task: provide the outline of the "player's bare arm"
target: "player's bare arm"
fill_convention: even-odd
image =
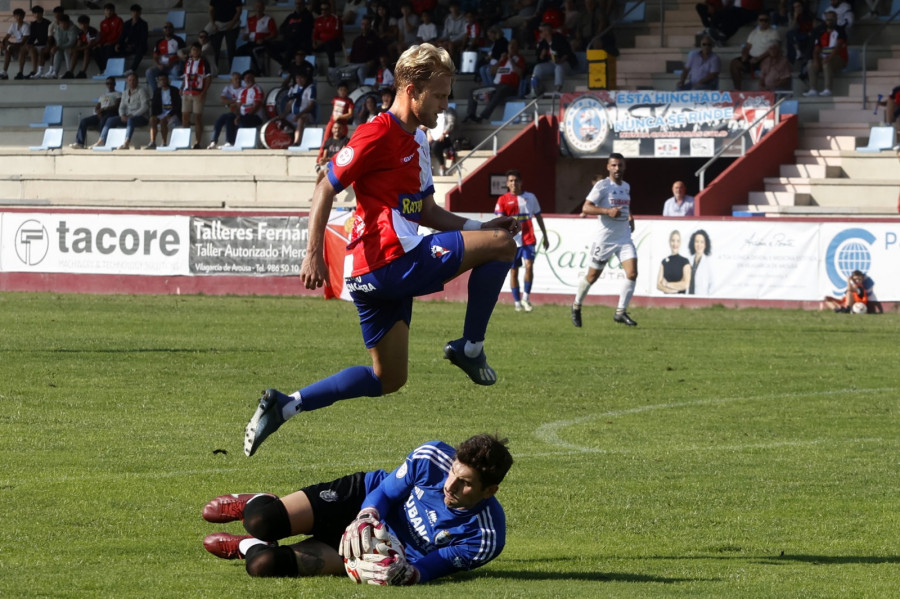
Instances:
[[[621,211],[618,207],[606,208],[598,207],[589,201],[585,201],[582,207],[582,214],[587,215],[605,215],[615,219],[620,215]]]
[[[549,241],[542,215],[539,213],[535,215],[535,219],[537,222],[542,233],[543,238],[542,241],[542,245],[545,250],[549,250]]]
[[[440,231],[463,230],[464,226],[468,219],[457,215],[442,208],[436,204],[432,195],[424,199],[420,222],[421,225]],[[481,224],[481,229],[503,229],[514,235],[518,232],[518,223],[514,218],[507,216],[501,216]]]
[[[326,227],[336,193],[328,177],[324,177],[315,188],[309,217],[308,228],[309,234],[306,255],[301,266],[300,277],[306,289],[315,289],[321,287],[328,278],[328,270],[324,258],[324,237]]]

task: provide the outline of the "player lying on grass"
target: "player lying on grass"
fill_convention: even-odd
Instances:
[[[468,299],[462,337],[444,345],[444,357],[464,371],[478,385],[493,385],[498,377],[487,363],[483,347],[488,322],[516,252],[517,220],[505,215],[484,223],[460,217],[439,207],[434,201],[429,148],[420,124],[433,129],[439,113],[447,109],[455,68],[447,51],[425,43],[405,50],[394,69],[397,92],[392,108],[356,130],[349,144],[327,165],[327,174],[315,188],[309,219],[309,238],[300,276],[307,289],[319,288],[329,279],[324,257],[324,233],[335,195],[353,183],[357,205],[348,251],[354,264],[345,284],[357,307],[364,341],[372,360],[372,366],[353,366],[301,389],[289,396],[273,389],[266,391],[245,431],[244,452],[249,456],[286,420],[301,412],[327,407],[337,401],[357,397],[378,397],[398,390],[407,382],[409,355],[409,331],[413,298],[442,290],[445,283],[469,270]],[[420,224],[442,232],[430,235],[419,234]]]
[[[344,559],[360,558],[356,571],[362,582],[387,585],[407,585],[427,581],[459,571],[480,567],[500,554],[505,544],[505,513],[494,495],[513,462],[504,439],[481,433],[461,443],[456,449],[440,441],[428,442],[413,450],[402,464],[390,473],[383,470],[355,473],[327,483],[311,485],[282,498],[266,493],[225,495],[212,499],[201,512],[206,521],[221,523],[242,519],[249,536],[218,532],[204,538],[205,549],[222,559],[245,559],[248,575],[260,577],[286,577],[344,574]],[[373,543],[386,528],[397,537],[405,550],[389,557],[365,558],[373,555]],[[311,535],[303,541],[279,546],[276,541],[298,535]]]

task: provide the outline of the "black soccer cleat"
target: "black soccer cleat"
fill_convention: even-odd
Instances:
[[[571,311],[571,320],[574,326],[578,328],[582,328],[581,308],[572,306]]]
[[[620,313],[616,313],[613,318],[614,322],[625,324],[628,326],[637,326],[637,323],[629,316],[627,312]]]

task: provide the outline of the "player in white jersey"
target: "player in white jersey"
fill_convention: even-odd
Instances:
[[[599,278],[610,257],[617,256],[626,274],[626,280],[621,291],[613,321],[631,326],[638,326],[626,311],[634,292],[637,276],[637,255],[631,234],[634,229],[634,222],[630,207],[630,185],[623,180],[626,165],[624,157],[617,153],[611,153],[607,163],[608,177],[597,182],[590,191],[582,207],[582,215],[598,215],[598,229],[591,250],[591,264],[586,275],[579,283],[571,312],[572,323],[577,327],[582,327],[581,305],[590,288]]]

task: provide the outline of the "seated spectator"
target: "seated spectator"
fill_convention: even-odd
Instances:
[[[246,42],[235,50],[235,56],[250,56],[253,64],[254,71],[262,75],[266,75],[268,71],[267,65],[268,59],[267,44],[276,38],[278,34],[278,30],[275,20],[265,13],[265,0],[254,0],[254,14],[248,17],[247,26],[241,30],[241,37]]]
[[[462,12],[458,0],[453,0],[449,6],[449,12],[444,21],[443,29],[440,36],[437,40],[437,44],[447,50],[455,61],[458,61],[461,52],[466,44],[466,28],[467,24],[465,16]]]
[[[294,78],[298,72],[302,72],[306,74],[307,78],[311,81],[315,80],[316,72],[315,68],[306,58],[307,54],[305,50],[299,48],[295,53],[292,62],[286,66],[285,71],[288,76],[288,84],[290,85],[294,80]]]
[[[336,55],[343,51],[343,30],[341,21],[332,11],[330,1],[326,0],[320,4],[321,15],[315,19],[314,24],[312,41],[313,53],[325,52],[328,58],[328,66],[332,68],[336,66]]]
[[[759,74],[760,90],[772,92],[791,90],[791,65],[787,58],[783,55],[780,44],[776,43],[770,46],[768,56],[762,63]]]
[[[389,14],[387,5],[383,2],[377,2],[375,5],[375,13],[373,17],[373,29],[381,40],[382,46],[387,54],[390,62],[395,62],[400,53],[397,23],[397,19],[392,19]]]
[[[426,129],[426,139],[429,144],[433,165],[437,165],[437,174],[443,176],[447,169],[451,167],[455,161],[456,157],[454,146],[454,141],[457,116],[456,110],[452,107],[448,107],[443,113],[443,122],[438,121],[438,126],[432,129]]]
[[[44,78],[71,78],[75,77],[72,71],[73,66],[71,53],[78,41],[79,31],[72,23],[70,16],[63,13],[60,17],[59,26],[56,31],[50,51],[50,67]],[[62,67],[65,62],[65,68]]]
[[[93,53],[93,49],[97,42],[98,38],[98,31],[90,25],[90,17],[86,15],[80,15],[77,20],[78,25],[80,32],[76,44],[71,53],[73,68],[80,64],[81,68],[74,78],[81,79],[87,78],[86,71]]]
[[[4,64],[3,69],[0,73],[0,79],[4,80],[8,79],[8,70],[13,56],[19,57],[26,40],[30,34],[30,25],[24,21],[26,15],[24,10],[20,8],[16,8],[13,12],[13,21],[10,25],[6,35],[0,44],[4,54]],[[19,71],[21,74],[23,66],[20,59],[20,66]]]
[[[496,107],[505,102],[507,98],[517,96],[519,88],[519,84],[525,68],[525,60],[519,52],[519,45],[517,40],[512,40],[508,45],[508,52],[504,53],[499,60],[491,69],[494,76],[493,81],[494,85],[487,103],[480,115],[476,115],[477,105],[476,92],[483,92],[483,88],[471,91],[466,117],[463,122],[470,121],[480,122],[490,118]]]
[[[342,17],[343,24],[352,25],[356,23],[361,13],[366,15],[366,0],[345,0]]]
[[[853,7],[851,3],[845,0],[830,0],[830,6],[822,16],[824,22],[826,14],[830,11],[835,13],[837,17],[837,26],[843,28],[848,40],[851,33],[854,23],[855,16],[853,11]]]
[[[508,46],[508,40],[504,37],[501,28],[494,26],[488,29],[487,36],[490,43],[489,51],[480,57],[478,71],[481,84],[488,85],[493,81],[493,77],[490,68],[497,63],[502,55],[507,52]]]
[[[867,311],[870,311],[870,295],[871,281],[867,279],[866,274],[859,270],[854,270],[848,278],[847,283],[847,288],[845,294],[839,298],[828,296],[824,296],[824,306],[832,309],[837,313],[850,313],[854,304],[859,303],[866,305]]]
[[[538,63],[534,66],[531,79],[531,97],[542,95],[541,80],[551,75],[554,79],[555,90],[559,93],[562,89],[564,77],[572,72],[577,65],[577,60],[566,37],[559,33],[553,32],[551,25],[543,22],[540,26],[540,40],[537,46]]]
[[[432,43],[436,42],[438,35],[437,25],[432,20],[430,11],[422,11],[421,18],[422,21],[417,30],[417,43]]]
[[[354,124],[358,125],[367,123],[374,119],[379,113],[376,96],[370,94],[365,96],[362,108],[359,110],[354,119]]]
[[[391,87],[386,87],[381,89],[381,103],[379,106],[379,113],[389,111],[393,103],[394,99],[394,93]]]
[[[105,82],[106,88],[106,92],[99,97],[93,115],[81,119],[76,134],[76,141],[68,147],[75,149],[84,149],[86,142],[86,134],[88,127],[99,131],[103,131],[106,121],[110,118],[117,116],[122,96],[122,92],[115,90],[116,82],[115,77],[107,77]]]
[[[157,78],[157,85],[150,103],[149,134],[150,140],[149,145],[145,146],[144,150],[155,150],[157,146],[157,128],[159,128],[161,145],[166,145],[170,126],[173,128],[179,126],[182,113],[182,100],[177,89],[171,87],[168,75],[162,72]]]
[[[122,95],[118,115],[107,119],[103,126],[99,139],[95,146],[105,146],[109,129],[122,127],[126,127],[126,137],[124,143],[116,149],[129,149],[135,128],[146,126],[149,122],[148,118],[150,109],[150,99],[146,89],[138,84],[138,76],[131,72],[126,78],[126,88]]]
[[[844,30],[837,25],[837,16],[835,12],[829,10],[825,15],[825,30],[815,38],[812,58],[808,71],[810,88],[803,96],[830,96],[834,75],[845,67],[848,59],[847,40]],[[824,87],[821,92],[817,91],[819,72],[824,74]]]
[[[30,24],[30,33],[19,53],[19,72],[14,79],[24,79],[23,70],[25,58],[30,57],[32,64],[32,72],[26,77],[30,79],[42,77],[43,63],[42,58],[43,52],[49,43],[49,31],[50,21],[43,17],[44,11],[42,7],[36,5],[31,8],[34,19]]]
[[[694,198],[686,194],[687,189],[685,183],[681,181],[676,181],[672,187],[673,196],[665,201],[662,214],[665,217],[689,217],[694,215]]]
[[[209,61],[202,54],[202,44],[198,40],[191,45],[189,57],[185,63],[183,71],[183,82],[181,90],[182,104],[181,116],[183,125],[189,127],[193,119],[195,138],[193,149],[201,149],[203,126],[203,111],[207,95],[212,79],[212,68]]]
[[[312,13],[308,8],[305,0],[295,0],[295,10],[286,17],[279,28],[280,39],[274,39],[269,41],[267,48],[270,57],[274,59],[279,63],[282,73],[286,73],[296,51],[302,50],[306,53],[312,52],[312,40],[314,17]],[[293,82],[293,76],[288,80]]]
[[[154,66],[145,71],[151,93],[155,91],[156,79],[160,74],[166,74],[175,77],[179,75],[179,68],[181,60],[177,51],[185,47],[185,41],[174,33],[174,26],[170,21],[163,26],[164,37],[155,44],[153,51]]]
[[[124,24],[121,18],[117,15],[114,3],[106,3],[103,8],[105,17],[100,23],[99,38],[93,52],[96,63],[101,74],[105,71],[108,59],[117,55],[115,49],[124,29]]]
[[[347,144],[349,140],[345,132],[346,128],[339,122],[335,122],[330,129],[331,136],[323,142],[322,148],[320,154],[317,159],[316,169],[317,175],[317,184],[325,177],[327,170],[327,166],[331,159]]]
[[[135,4],[130,7],[131,18],[123,24],[122,33],[117,42],[115,48],[115,56],[132,57],[131,61],[127,65],[127,69],[137,73],[141,62],[148,49],[149,30],[147,22],[142,19],[142,6]]]
[[[762,61],[768,56],[771,46],[776,43],[781,44],[780,32],[770,27],[770,15],[761,12],[757,19],[758,27],[750,32],[741,52],[741,56],[732,60],[731,65],[731,74],[735,90],[741,90],[743,78],[745,74],[753,75],[761,66]]]
[[[897,86],[892,89],[890,93],[884,101],[880,102],[880,104],[885,106],[884,118],[884,122],[893,126],[895,130],[900,131],[900,86]]]
[[[352,100],[349,97],[349,88],[346,82],[341,82],[337,87],[337,96],[333,98],[331,115],[325,129],[326,132],[330,132],[335,124],[341,125],[341,137],[347,136],[348,126],[352,121],[354,105]],[[324,153],[324,144],[319,152],[317,159],[321,159]]]
[[[328,69],[328,80],[335,87],[342,81],[355,81],[360,84],[367,78],[374,73],[379,64],[379,57],[383,52],[381,41],[372,28],[372,17],[364,16],[361,21],[359,34],[354,38],[348,57],[348,63],[343,66]]]
[[[405,2],[400,7],[401,13],[396,23],[399,34],[399,50],[401,52],[410,46],[418,43],[417,36],[420,21],[419,17],[412,9],[412,4]]]
[[[677,90],[719,90],[719,76],[721,69],[721,62],[719,56],[712,50],[714,43],[713,39],[708,35],[703,35],[700,42],[700,49],[691,51],[685,63],[677,86]]]
[[[787,55],[789,62],[799,69],[803,69],[811,56],[813,44],[814,17],[804,0],[794,0],[788,21],[786,37]]]
[[[471,51],[476,51],[480,49],[484,42],[481,25],[478,21],[478,16],[474,11],[470,10],[465,13],[466,27],[465,43],[464,44],[465,49]],[[502,31],[500,37],[502,37]]]
[[[389,63],[389,59],[386,54],[382,54],[379,58],[379,64],[375,74],[375,88],[380,89],[387,87],[389,88],[393,86],[395,80]]]
[[[718,43],[723,44],[737,32],[740,28],[756,19],[762,9],[763,0],[743,0],[737,4],[732,0],[723,0],[719,3],[714,0],[698,4],[697,11],[709,35]]]
[[[226,128],[228,122],[233,122],[240,105],[240,96],[243,89],[241,73],[235,72],[231,74],[231,80],[229,84],[224,86],[220,94],[220,101],[229,111],[218,117],[214,125],[213,133],[211,139],[208,149],[216,149],[221,131]]]
[[[298,145],[302,139],[303,132],[307,126],[317,123],[317,91],[315,81],[309,78],[306,72],[298,71],[294,77],[294,82],[288,93],[288,102],[283,117],[295,126],[293,145]]]
[[[225,123],[227,144],[232,146],[235,142],[238,128],[257,128],[261,126],[265,115],[264,110],[265,96],[262,89],[256,83],[255,76],[251,69],[242,74],[243,87],[238,98],[238,105],[233,119]]]

